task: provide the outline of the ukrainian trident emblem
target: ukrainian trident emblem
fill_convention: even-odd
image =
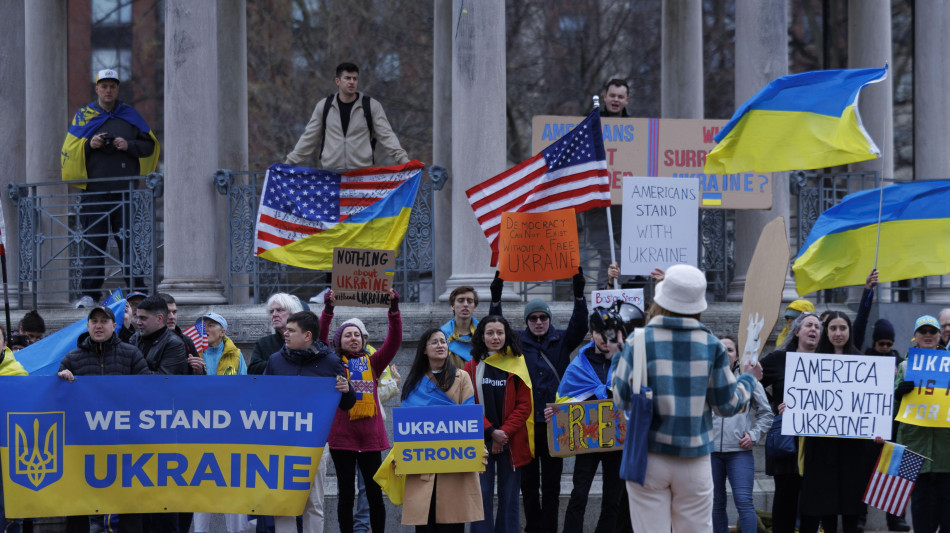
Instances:
[[[65,413],[61,412],[52,413],[9,413],[8,428],[13,435],[8,435],[8,442],[14,442],[13,452],[10,456],[10,476],[12,481],[31,490],[38,491],[62,478],[62,465]]]

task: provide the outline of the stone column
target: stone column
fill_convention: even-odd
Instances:
[[[218,199],[211,176],[218,167],[219,149],[219,94],[217,18],[217,2],[193,2],[189,0],[166,0],[165,35],[165,253],[164,278],[158,289],[172,294],[180,304],[220,304],[226,301],[217,271],[217,253],[208,253],[207,243],[214,238],[221,222],[215,209]]]
[[[939,179],[950,179],[950,127],[950,97],[946,89],[950,81],[950,65],[946,58],[946,52],[950,47],[950,36],[947,32],[950,22],[950,4],[943,2],[915,2],[914,101],[920,105],[914,115],[914,179],[922,180]],[[927,302],[950,303],[950,289],[932,287],[927,290]],[[950,276],[943,276],[944,286],[950,286]]]
[[[218,167],[235,171],[248,171],[247,41],[246,0],[218,0],[218,110]],[[229,278],[228,250],[231,245],[228,224],[229,217],[227,197],[216,192],[217,232],[217,277],[226,285]],[[233,292],[233,304],[244,304],[249,302],[249,291],[245,286]],[[242,285],[247,283],[248,275],[242,273],[234,280]],[[234,184],[246,184],[250,180],[245,176],[237,176]]]
[[[0,176],[0,199],[3,209],[9,296],[11,305],[16,305],[18,296],[17,287],[18,263],[17,236],[18,228],[16,203],[10,201],[6,193],[8,184],[26,182],[26,162],[25,158],[26,138],[25,102],[26,98],[24,47],[24,2],[16,0],[2,2],[4,16],[0,18],[0,108],[5,110],[4,127],[0,129],[0,146],[4,147],[0,152],[0,166],[4,171]]]
[[[915,9],[914,101],[921,104],[914,116],[914,179],[946,179],[950,178],[950,111],[950,94],[946,91],[950,84],[950,66],[945,55],[950,48],[950,4],[943,2],[916,2]]]
[[[26,90],[25,109],[25,128],[18,130],[25,133],[26,181],[33,183],[61,180],[61,149],[71,117],[67,108],[67,3],[59,0],[36,0],[23,2],[25,63],[24,76]],[[56,281],[45,281],[35,288],[39,294],[39,301],[44,304],[63,304],[67,290],[68,252],[63,252],[58,260],[47,265],[47,275],[63,279]],[[48,235],[63,236],[59,228],[44,224],[36,230]],[[37,193],[43,195],[66,192],[66,185],[42,188]],[[7,18],[6,8],[2,17]]]
[[[736,108],[773,80],[788,73],[788,49],[787,45],[788,9],[786,0],[736,0],[735,91]],[[727,297],[729,301],[742,301],[747,272],[760,234],[765,225],[778,216],[783,216],[789,228],[789,190],[787,173],[774,173],[772,177],[773,189],[772,209],[766,210],[740,210],[736,216],[736,272]],[[788,277],[782,299],[790,300],[796,297],[792,280]]]
[[[848,0],[848,68],[881,68],[885,63],[892,64],[891,27],[891,2],[887,0]],[[868,86],[861,92],[858,105],[864,127],[881,151],[882,158],[850,165],[853,171],[876,171],[886,178],[894,177],[893,148],[893,69],[886,80]],[[926,4],[939,5],[943,2],[914,2],[919,6]],[[924,14],[919,12],[916,17],[919,21]],[[922,70],[915,65],[915,75]],[[917,113],[918,116],[930,112],[926,107],[924,113]],[[942,53],[946,50],[938,50],[933,53]]]
[[[661,72],[661,118],[679,118],[700,119],[704,118],[703,86],[702,9],[700,0],[664,0],[662,5]]]
[[[433,133],[432,163],[452,170],[452,33],[453,23],[452,0],[434,0],[433,31]],[[434,227],[439,229],[433,232],[434,262],[434,294],[439,295],[446,291],[446,281],[452,270],[452,223],[453,219],[452,198],[452,175],[440,191],[434,191],[433,200]]]
[[[475,286],[484,302],[488,300],[488,286],[493,276],[493,270],[490,266],[490,249],[464,194],[467,189],[505,170],[506,166],[506,127],[504,107],[506,100],[505,45],[505,8],[503,2],[465,2],[454,0],[452,9],[453,53],[452,76],[452,214],[454,218],[452,228],[452,273],[447,282],[447,289],[466,284]],[[440,299],[448,300],[446,292]]]

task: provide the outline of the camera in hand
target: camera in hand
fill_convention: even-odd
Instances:
[[[107,133],[103,133],[101,137],[102,142],[104,147],[108,147],[113,145],[113,142],[115,137],[112,135]]]

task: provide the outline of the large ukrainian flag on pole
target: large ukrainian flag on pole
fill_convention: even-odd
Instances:
[[[880,151],[863,127],[857,107],[858,95],[865,86],[886,79],[888,66],[882,68],[815,71],[781,77],[769,84],[741,106],[726,125],[714,138],[719,144],[707,155],[704,172],[715,174],[726,174],[752,171],[769,172],[823,168],[873,159],[880,156]]]
[[[918,181],[884,187],[880,221],[880,252],[878,261],[879,281],[885,282],[931,275],[941,275],[950,272],[950,181]],[[818,218],[793,265],[797,291],[801,295],[822,289],[863,284],[874,264],[878,230],[878,215],[882,189],[871,189],[846,196],[839,204],[823,212]]]
[[[391,167],[374,167],[338,173],[274,163],[268,170],[258,212],[256,246],[258,256],[273,261],[315,270],[332,270],[332,248],[340,247],[386,249],[397,251],[406,233],[411,212],[419,186],[424,165],[417,160]]]

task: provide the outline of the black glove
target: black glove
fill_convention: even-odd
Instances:
[[[584,297],[585,280],[583,274],[582,268],[578,266],[578,273],[572,277],[572,282],[573,294],[575,299],[580,299]]]
[[[500,276],[499,271],[496,271],[495,276],[493,280],[490,285],[491,301],[494,302],[500,302],[503,290],[504,280]]]
[[[901,397],[914,390],[915,386],[914,381],[902,381],[896,388],[895,395]]]
[[[399,311],[398,306],[400,300],[400,296],[398,292],[394,289],[392,289],[392,294],[390,300],[390,313],[395,313]]]

